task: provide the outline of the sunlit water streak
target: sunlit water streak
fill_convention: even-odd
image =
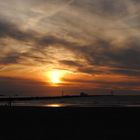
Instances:
[[[45,107],[65,107],[65,104],[47,104],[45,105],[43,106]]]

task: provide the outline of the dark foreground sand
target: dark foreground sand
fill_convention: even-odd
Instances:
[[[0,140],[9,140],[9,139],[13,140],[17,139],[20,140],[49,140],[54,138],[58,140],[65,139],[65,140],[69,139],[73,140],[74,139],[80,140],[78,139],[84,138],[85,140],[94,139],[92,140],[102,139],[111,140],[118,139],[116,140],[123,139],[140,139],[138,138],[140,131],[140,108],[111,108],[107,107],[89,108],[78,108],[74,107],[58,108],[54,108],[32,107],[0,107]]]

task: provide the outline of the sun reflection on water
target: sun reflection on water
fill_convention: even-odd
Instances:
[[[48,107],[64,107],[66,105],[62,104],[48,104],[44,106]]]

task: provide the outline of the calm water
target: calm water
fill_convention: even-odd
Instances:
[[[82,107],[86,107],[109,106],[140,106],[140,96],[138,97],[133,97],[121,96],[123,97],[117,96],[113,97],[109,96],[105,97],[96,96],[94,97],[89,97],[73,98],[67,98],[46,100],[31,101],[13,102],[12,105],[15,106],[28,106],[51,107]],[[2,105],[6,105],[7,103],[5,102],[4,104],[4,102],[0,104]]]

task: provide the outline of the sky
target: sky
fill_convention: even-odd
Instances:
[[[112,88],[118,94],[131,94],[140,93],[140,13],[140,0],[61,0],[0,0],[0,93],[6,95],[27,95],[31,96],[35,95],[40,96],[48,96],[61,95],[61,91],[64,90],[65,94],[78,94],[82,91],[91,94],[108,94]],[[58,83],[54,83],[51,79],[55,76]]]

